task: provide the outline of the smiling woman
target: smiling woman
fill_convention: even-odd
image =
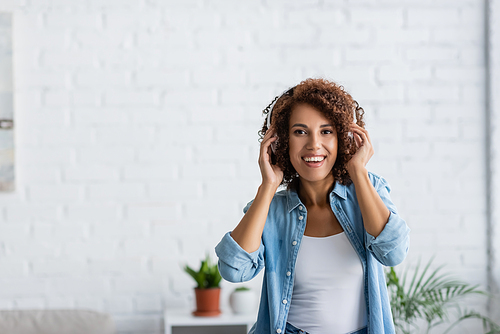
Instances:
[[[364,111],[354,99],[340,86],[330,81],[319,79],[308,79],[289,90],[278,99],[274,106],[270,105],[265,111],[272,120],[277,137],[281,139],[276,143],[277,164],[281,167],[284,173],[283,184],[288,185],[292,188],[296,187],[297,173],[294,169],[288,156],[288,139],[290,135],[289,127],[292,110],[301,105],[311,107],[320,112],[337,131],[338,152],[332,174],[337,181],[343,184],[350,184],[350,179],[345,165],[356,149],[350,128],[353,122],[361,127],[365,126],[363,118]],[[271,123],[266,121],[259,133],[262,140]],[[273,112],[269,115],[271,106]]]
[[[400,218],[389,196],[390,187],[383,178],[368,171],[365,166],[374,153],[368,132],[364,129],[363,110],[341,86],[323,79],[308,79],[287,91],[266,109],[267,117],[261,131],[261,145],[259,159],[262,181],[255,197],[244,209],[245,214],[234,230],[226,234],[216,248],[221,276],[232,283],[250,280],[266,267],[258,318],[250,333],[395,333],[382,265],[393,266],[401,262],[407,254],[409,242],[409,229],[404,220]],[[286,185],[287,189],[276,193],[279,185]]]

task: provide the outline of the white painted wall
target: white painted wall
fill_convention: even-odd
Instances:
[[[261,111],[277,93],[309,76],[324,76],[343,84],[366,110],[367,123],[377,152],[368,167],[387,178],[393,187],[393,199],[413,231],[407,265],[436,254],[436,264],[447,263],[447,268],[468,282],[486,285],[486,221],[484,128],[485,102],[484,25],[483,0],[397,0],[224,1],[204,0],[174,1],[140,0],[1,0],[0,9],[14,12],[14,58],[17,190],[0,196],[0,308],[89,307],[114,314],[120,333],[161,333],[164,307],[191,307],[193,282],[180,268],[183,263],[194,265],[241,219],[243,205],[254,197],[259,182],[257,133],[262,121]],[[478,333],[481,325],[472,322],[461,331]],[[487,301],[476,303],[481,310]],[[226,285],[226,295],[233,288]]]

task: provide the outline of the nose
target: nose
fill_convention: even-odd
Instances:
[[[309,136],[308,144],[307,148],[312,150],[319,149],[321,146],[321,139],[319,134],[313,133]]]

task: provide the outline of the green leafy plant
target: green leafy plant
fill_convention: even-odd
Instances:
[[[219,288],[220,284],[222,278],[218,270],[217,264],[211,264],[210,257],[207,255],[205,260],[202,260],[200,268],[197,272],[190,267],[185,264],[184,271],[186,272],[196,281],[198,289]]]
[[[441,272],[443,265],[432,271],[429,270],[432,262],[432,258],[420,273],[420,260],[417,265],[413,276],[409,278],[408,270],[404,271],[400,278],[392,267],[386,273],[389,295],[395,326],[398,333],[408,334],[420,328],[416,324],[424,320],[427,326],[426,333],[430,332],[432,328],[450,321],[450,315],[454,313],[456,320],[443,333],[447,333],[460,322],[466,319],[475,318],[482,320],[485,333],[489,334],[500,333],[500,327],[487,317],[473,310],[462,310],[458,302],[465,297],[472,295],[487,295],[475,285],[471,285],[467,283],[453,278],[450,274]]]

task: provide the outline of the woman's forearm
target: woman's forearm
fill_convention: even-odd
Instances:
[[[250,207],[237,226],[231,233],[231,236],[246,252],[251,253],[259,249],[262,235],[269,209],[270,204],[276,191],[276,188],[270,185],[262,184],[259,188],[256,196]]]
[[[356,193],[364,224],[365,230],[372,236],[377,237],[383,230],[390,216],[390,212],[378,194],[376,190],[370,181],[367,169],[363,167],[350,172],[351,178],[355,186]]]

